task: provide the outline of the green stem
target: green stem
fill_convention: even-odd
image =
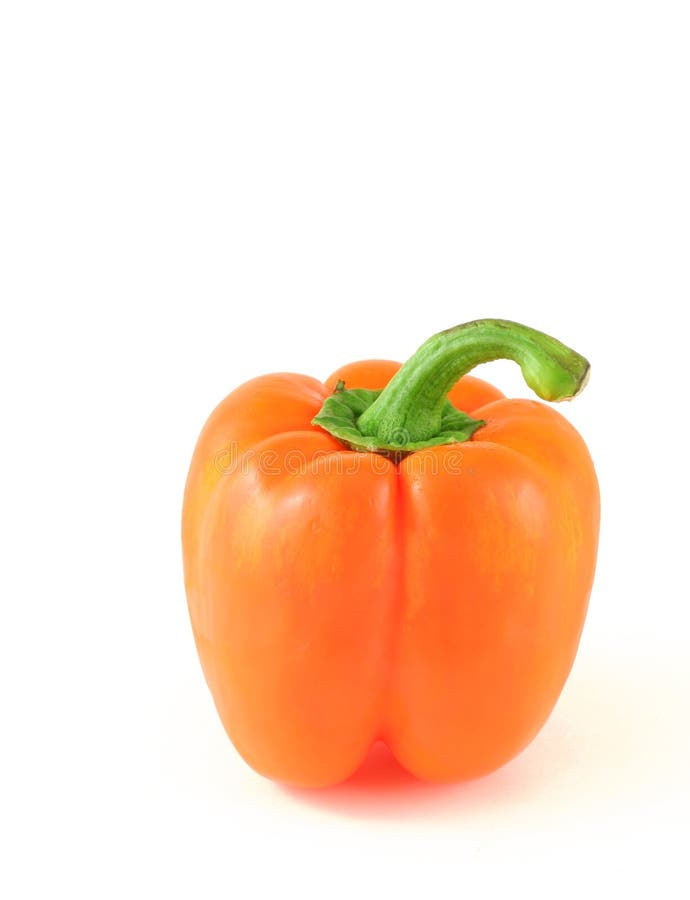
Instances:
[[[435,438],[441,431],[442,414],[447,403],[447,394],[462,376],[481,363],[503,358],[514,360],[520,367],[526,383],[540,398],[551,401],[569,399],[581,391],[586,384],[589,368],[587,360],[555,339],[541,332],[507,320],[485,319],[467,323],[436,334],[424,343],[402,367],[376,399],[357,419],[357,428],[362,436],[371,438],[381,446],[419,443]]]

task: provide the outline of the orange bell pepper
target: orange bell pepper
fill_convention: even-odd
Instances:
[[[434,335],[405,365],[379,360],[347,364],[323,383],[301,374],[275,374],[257,378],[236,389],[211,413],[196,446],[186,486],[183,513],[183,555],[189,611],[201,664],[221,719],[238,752],[258,773],[296,785],[323,786],[341,782],[357,769],[374,741],[381,738],[404,767],[423,779],[449,781],[481,776],[508,761],[531,741],[549,716],[574,662],[594,573],[599,527],[599,495],[595,471],[585,443],[564,417],[542,402],[506,398],[490,384],[465,374],[479,363],[503,357],[517,361],[529,386],[543,399],[555,401],[575,396],[585,383],[590,365],[582,357],[547,335],[505,320],[480,320]]]

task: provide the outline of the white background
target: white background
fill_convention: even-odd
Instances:
[[[690,287],[690,33],[687,4],[681,2],[475,3],[280,2],[9,2],[0,12],[0,263],[2,403],[0,664],[2,692],[0,891],[5,897],[436,896],[576,896],[633,890],[686,896],[689,780],[687,307]],[[603,512],[599,567],[580,653],[560,702],[543,732],[520,757],[493,776],[458,787],[425,787],[377,760],[349,785],[320,793],[287,790],[258,777],[240,761],[219,724],[196,658],[185,606],[179,543],[181,495],[192,448],[206,415],[231,388],[262,371],[294,370],[322,376],[348,360],[373,356],[405,358],[432,332],[481,315],[513,318],[554,334],[591,358],[593,375],[585,393],[564,410],[589,443],[601,481]],[[500,362],[482,372],[506,392],[528,396],[515,366]]]

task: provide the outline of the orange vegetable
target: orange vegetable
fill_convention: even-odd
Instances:
[[[465,373],[481,362],[502,357],[517,360],[528,384],[545,400],[573,397],[583,387],[590,366],[580,355],[540,332],[504,320],[481,320],[433,336],[404,366],[383,360],[348,364],[322,383],[305,375],[277,374],[254,378],[230,394],[209,417],[196,446],[186,486],[183,515],[183,552],[189,611],[202,667],[223,724],[241,756],[261,774],[293,784],[315,786],[336,784],[356,770],[374,740],[383,739],[403,766],[422,779],[459,780],[489,772],[515,756],[540,730],[561,692],[576,653],[594,573],[599,523],[599,493],[588,449],[574,428],[554,409],[538,401],[507,399],[494,387]]]

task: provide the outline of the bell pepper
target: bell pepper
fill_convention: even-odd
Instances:
[[[572,425],[551,407],[534,400],[505,398],[495,387],[466,373],[479,364],[500,358],[516,360],[529,387],[545,401],[575,397],[586,382],[590,366],[582,356],[541,332],[504,320],[486,318],[433,335],[404,365],[378,359],[345,365],[323,383],[305,375],[280,373],[255,378],[233,391],[211,414],[196,445],[185,489],[182,536],[188,608],[202,668],[223,725],[239,753],[260,774],[295,785],[324,786],[341,782],[357,769],[374,741],[383,740],[403,767],[422,779],[458,781],[489,773],[519,753],[541,729],[562,690],[576,654],[594,574],[599,528],[599,487],[587,446]]]

